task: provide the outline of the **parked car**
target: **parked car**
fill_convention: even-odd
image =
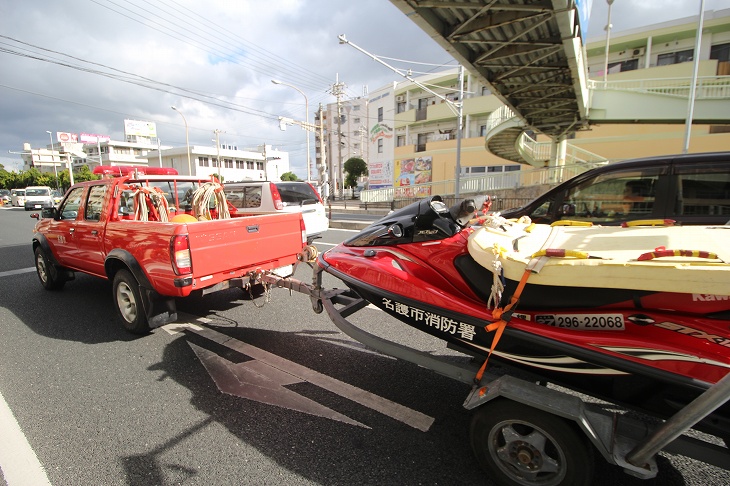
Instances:
[[[10,195],[10,191],[6,189],[0,189],[0,201],[2,205],[10,204],[11,200]]]
[[[559,220],[589,221],[595,224],[616,225],[632,220],[669,219],[681,224],[712,225],[730,223],[730,152],[720,152],[654,157],[610,164],[587,171],[559,185],[522,207],[503,211],[501,215],[507,218],[526,216],[539,223],[552,223]]]
[[[52,195],[53,200],[55,206],[56,205],[63,199],[63,193],[58,190],[53,190],[51,195]]]
[[[248,181],[244,182],[225,183],[224,190],[228,202],[234,207],[235,211],[245,213],[294,212],[300,212],[304,220],[308,242],[312,241],[329,228],[329,221],[321,197],[309,182],[291,181],[274,182],[266,181]]]
[[[24,206],[25,202],[25,189],[11,189],[11,205],[19,207]]]
[[[47,186],[28,186],[25,190],[25,199],[24,206],[26,211],[36,210],[40,210],[44,208],[49,208],[55,205],[51,192],[51,188]]]

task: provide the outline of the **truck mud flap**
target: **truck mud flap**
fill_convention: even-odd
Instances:
[[[159,327],[177,320],[176,303],[174,298],[160,296],[156,291],[149,289],[140,286],[140,290],[143,297],[143,304],[148,324],[151,329]]]

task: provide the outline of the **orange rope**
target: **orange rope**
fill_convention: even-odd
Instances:
[[[510,303],[502,308],[495,309],[491,314],[498,320],[485,326],[485,330],[488,332],[496,331],[487,357],[475,376],[475,383],[479,385],[487,366],[488,361],[503,333],[506,326],[511,319],[514,309],[517,305],[521,294],[525,286],[529,276],[532,272],[526,269],[513,295],[510,300]]]

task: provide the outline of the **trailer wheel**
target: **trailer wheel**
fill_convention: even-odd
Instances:
[[[592,484],[591,480],[594,462],[592,445],[571,423],[552,414],[506,399],[498,399],[479,408],[472,419],[470,437],[472,448],[480,465],[498,484],[554,486],[561,485],[581,485]]]
[[[50,262],[42,248],[39,245],[35,250],[35,265],[39,279],[43,287],[47,290],[59,290],[64,287],[66,280],[62,278],[58,268]]]
[[[138,283],[132,274],[126,270],[120,270],[114,275],[113,286],[113,296],[119,319],[126,330],[135,334],[146,334],[150,330],[144,310]]]

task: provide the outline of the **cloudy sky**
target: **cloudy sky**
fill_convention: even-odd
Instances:
[[[338,80],[346,84],[346,96],[357,97],[403,78],[349,46],[338,44],[339,33],[370,53],[386,58],[389,64],[416,72],[439,70],[438,65],[455,66],[453,59],[387,0],[371,0],[358,2],[323,0],[163,0],[0,0],[0,163],[10,170],[21,168],[20,152],[27,141],[34,149],[50,144],[48,131],[103,134],[122,141],[124,119],[155,121],[161,143],[178,147],[186,144],[183,118],[169,107],[175,105],[188,121],[191,144],[213,146],[214,130],[222,130],[221,141],[249,149],[265,142],[290,153],[291,169],[301,177],[305,177],[306,144],[304,132],[298,126],[279,131],[278,116],[304,119],[304,97],[294,89],[270,83],[273,78],[294,85],[306,94],[311,114],[319,103],[334,103],[330,88]],[[613,30],[618,31],[699,14],[699,0],[615,0],[612,9]],[[603,35],[607,11],[606,1],[594,0],[588,37]],[[705,0],[705,10],[730,8],[730,0]]]

